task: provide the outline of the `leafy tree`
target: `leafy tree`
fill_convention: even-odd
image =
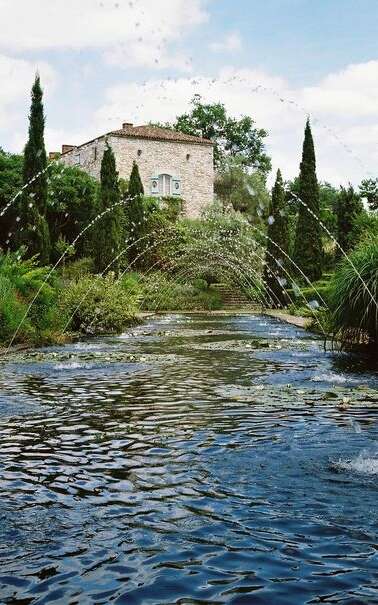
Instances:
[[[264,273],[264,277],[267,284],[278,300],[273,301],[282,305],[286,304],[287,296],[285,290],[286,282],[286,278],[282,271],[286,259],[279,250],[278,245],[284,252],[288,253],[289,247],[289,229],[287,213],[287,205],[285,191],[281,171],[278,169],[275,183],[272,192],[268,221],[268,233],[267,248],[266,263]]]
[[[23,184],[27,186],[23,195],[21,204],[22,212],[22,221],[19,236],[19,242],[27,246],[29,256],[39,255],[39,263],[44,264],[49,263],[50,251],[50,238],[48,225],[46,220],[47,198],[47,176],[46,171],[47,159],[44,141],[44,131],[45,121],[43,105],[43,94],[40,83],[40,78],[37,73],[32,89],[28,139],[24,152],[23,177]]]
[[[50,230],[52,245],[52,258],[55,262],[60,255],[57,246],[59,240],[63,238],[69,245],[83,229],[98,213],[98,194],[99,186],[96,180],[78,167],[67,167],[62,164],[58,163],[49,168],[47,215]],[[83,238],[79,239],[76,245],[76,256],[93,255],[97,244],[90,229]]]
[[[364,209],[361,213],[357,214],[357,215],[353,221],[353,228],[351,232],[350,238],[353,244],[358,244],[363,241],[373,237],[378,233],[378,213],[374,212],[370,212]]]
[[[135,261],[137,256],[141,254],[141,251],[145,245],[143,241],[139,243],[138,241],[143,235],[145,231],[144,218],[144,206],[143,202],[144,190],[137,163],[134,160],[129,181],[128,194],[128,201],[126,209],[129,235],[129,242],[133,244],[129,250],[129,261],[130,263]]]
[[[321,221],[333,237],[337,238],[337,222],[336,211],[338,196],[338,190],[327,182],[320,182],[318,186],[319,188],[319,216]],[[296,228],[301,204],[299,201],[299,176],[290,181],[286,182],[286,198],[288,202],[287,212],[289,223],[290,241],[289,252],[292,256],[294,247]],[[320,232],[324,250],[324,265],[333,265],[335,260],[334,251],[334,243],[331,237],[327,235],[326,231],[322,227]]]
[[[178,116],[174,125],[174,129],[191,135],[201,136],[214,142],[214,162],[216,169],[220,166],[227,156],[237,157],[241,159],[244,165],[259,171],[266,175],[271,169],[270,159],[265,151],[264,143],[267,133],[264,129],[256,129],[254,120],[248,116],[244,116],[238,120],[228,116],[225,107],[222,103],[203,104],[200,95],[195,95],[192,100],[192,112]]]
[[[306,123],[301,165],[300,163],[299,188],[299,198],[304,204],[300,203],[294,248],[294,259],[298,265],[308,278],[312,281],[319,279],[322,273],[323,255],[321,233],[321,229],[318,220],[320,211],[319,194],[319,188],[316,173],[316,163],[314,146],[309,118]]]
[[[358,217],[363,211],[363,205],[359,194],[355,192],[353,185],[349,184],[348,188],[341,187],[338,198],[337,209],[337,237],[339,245],[347,252],[351,249],[356,242],[353,237],[354,227],[355,222]],[[337,251],[337,256],[341,255],[339,248]]]
[[[366,197],[369,205],[370,209],[375,211],[378,210],[378,178],[373,179],[369,178],[362,181],[359,187],[361,197]]]
[[[225,160],[219,170],[215,180],[214,189],[217,196],[225,208],[232,208],[245,214],[250,220],[257,221],[261,219],[266,214],[269,203],[269,196],[265,182],[265,177],[262,173],[257,171],[249,173],[240,158],[230,157]]]
[[[103,272],[119,253],[121,249],[121,245],[123,238],[123,212],[121,206],[119,205],[120,197],[118,178],[114,153],[107,142],[101,163],[100,178],[99,205],[98,206],[99,213],[111,208],[96,224],[95,235],[96,248],[94,252],[95,260],[95,267],[98,272]],[[112,264],[109,270],[114,271],[118,271],[118,262]]]
[[[18,155],[7,153],[0,148],[0,212],[4,210],[6,206],[20,190],[22,186],[22,181],[23,159],[22,155]],[[14,249],[16,244],[15,233],[19,226],[17,219],[19,212],[19,205],[16,200],[6,211],[0,218],[0,246],[3,250]]]

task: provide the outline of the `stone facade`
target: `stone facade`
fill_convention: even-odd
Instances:
[[[158,196],[169,195],[181,197],[184,201],[184,211],[187,217],[197,217],[203,207],[212,202],[214,177],[213,162],[213,146],[210,141],[161,128],[146,126],[134,127],[130,124],[125,124],[121,130],[111,132],[94,140],[77,147],[63,145],[61,159],[66,165],[77,165],[99,180],[101,163],[106,140],[112,148],[115,155],[117,169],[121,178],[129,179],[134,159],[137,163],[146,195]]]

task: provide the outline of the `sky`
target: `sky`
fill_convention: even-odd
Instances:
[[[121,126],[122,122],[141,124],[151,121],[170,121],[190,108],[190,99],[198,92],[206,102],[222,101],[232,116],[251,115],[258,127],[268,130],[266,145],[272,160],[273,172],[280,167],[286,180],[298,174],[305,119],[310,115],[316,147],[318,178],[338,186],[350,182],[357,184],[364,178],[378,175],[378,0],[180,0],[0,0],[1,27],[0,32],[0,146],[7,151],[20,152],[25,144],[31,84],[38,69],[44,90],[46,121],[46,146],[49,151],[59,150],[62,144],[79,144]]]

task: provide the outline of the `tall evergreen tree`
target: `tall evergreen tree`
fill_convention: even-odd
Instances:
[[[322,273],[323,252],[322,248],[321,229],[319,222],[309,211],[310,210],[314,213],[315,217],[319,217],[320,212],[319,197],[319,188],[316,173],[316,163],[314,146],[309,119],[307,119],[303,146],[302,159],[300,166],[299,185],[299,198],[305,205],[299,202],[299,209],[293,257],[295,261],[308,278],[312,281],[320,278]]]
[[[274,294],[273,304],[284,305],[288,299],[285,291],[286,281],[285,275],[282,269],[286,263],[286,257],[279,251],[278,245],[284,252],[288,253],[289,245],[289,229],[286,208],[287,202],[281,172],[278,168],[275,184],[272,190],[272,194],[269,209],[267,251],[264,278],[269,287],[268,296]],[[271,257],[275,257],[276,261]]]
[[[144,206],[143,202],[144,190],[137,163],[134,160],[129,180],[128,195],[128,201],[126,209],[130,243],[133,242],[133,244],[129,250],[129,261],[130,263],[135,261],[137,256],[141,255],[144,245],[143,241],[139,243],[138,241],[143,235],[145,230],[144,219]]]
[[[46,219],[47,197],[47,176],[46,172],[47,158],[44,140],[44,131],[45,121],[43,105],[43,92],[41,88],[39,75],[37,74],[31,91],[31,107],[29,117],[29,125],[28,140],[24,149],[23,182],[26,187],[21,200],[21,223],[17,243],[27,245],[29,257],[38,253],[40,263],[45,264],[49,262],[50,252],[50,237],[48,225]]]
[[[338,197],[336,206],[337,224],[337,239],[339,244],[346,253],[353,247],[353,231],[355,220],[363,211],[363,206],[360,195],[356,192],[351,184],[349,184],[348,188],[341,187]],[[336,253],[339,258],[341,256],[341,252],[338,248]]]
[[[120,252],[123,236],[123,215],[122,208],[119,204],[120,200],[120,193],[114,153],[107,142],[101,163],[100,178],[100,183],[98,212],[100,213],[110,208],[113,208],[97,221],[93,242],[94,247],[95,267],[98,272],[103,272]],[[109,271],[118,271],[118,261],[109,266]]]

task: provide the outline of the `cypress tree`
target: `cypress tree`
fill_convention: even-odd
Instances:
[[[130,234],[130,243],[135,241],[129,250],[129,262],[135,261],[136,257],[141,254],[143,248],[144,242],[136,242],[144,235],[144,206],[143,202],[144,190],[137,163],[134,160],[129,180],[128,195],[128,202],[126,210],[127,214],[128,230]]]
[[[345,252],[348,252],[353,246],[353,231],[355,219],[363,212],[363,205],[359,194],[355,192],[353,185],[349,184],[348,188],[341,187],[337,200],[336,206],[337,224],[337,236],[338,242]],[[336,253],[339,258],[341,255],[341,251],[337,248]]]
[[[96,230],[94,234],[95,265],[97,272],[103,272],[119,253],[121,249],[123,224],[123,213],[120,205],[113,206],[120,203],[120,193],[115,158],[113,151],[106,141],[106,145],[101,163],[98,211],[100,213],[114,206],[114,208],[105,214],[96,224]],[[117,261],[110,266],[109,271],[117,271],[119,267]]]
[[[45,121],[43,105],[43,92],[41,88],[39,75],[37,73],[31,92],[31,107],[29,117],[29,124],[28,139],[24,151],[23,176],[23,184],[27,186],[21,200],[21,226],[17,243],[27,245],[29,257],[38,254],[40,263],[45,264],[49,262],[50,252],[50,237],[48,224],[46,220],[47,196],[48,191],[46,170],[47,164],[47,158],[44,140],[44,131]],[[35,177],[34,181],[28,184]]]
[[[278,169],[275,183],[273,189],[269,208],[267,249],[266,262],[264,273],[264,278],[269,288],[267,292],[268,296],[272,296],[272,291],[275,295],[273,302],[274,305],[284,305],[288,299],[285,291],[286,279],[282,271],[282,267],[286,264],[286,257],[279,251],[278,245],[284,252],[288,253],[289,243],[289,233],[288,220],[286,210],[286,196],[281,171]],[[276,247],[273,243],[277,244]],[[276,259],[275,261],[272,256]]]
[[[299,198],[309,207],[307,208],[300,202],[294,249],[294,259],[305,275],[312,281],[319,279],[322,273],[323,249],[322,251],[321,228],[317,219],[309,212],[308,208],[313,212],[316,217],[319,217],[319,190],[316,172],[316,163],[314,146],[309,119],[307,119],[303,146],[302,161],[300,165],[299,186]]]

